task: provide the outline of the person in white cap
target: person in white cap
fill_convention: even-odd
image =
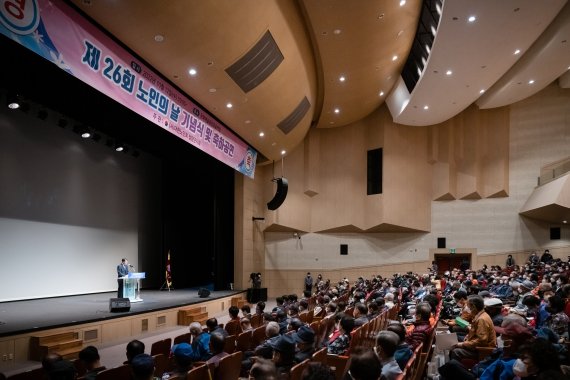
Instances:
[[[488,298],[484,300],[485,310],[492,320],[494,326],[501,326],[503,321],[504,316],[502,315],[503,303],[500,299],[496,298]]]

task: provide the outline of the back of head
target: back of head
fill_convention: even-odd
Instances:
[[[270,321],[267,325],[265,330],[266,332],[266,336],[269,338],[279,335],[279,333],[280,327],[278,323],[274,321]]]
[[[387,327],[387,331],[391,331],[397,334],[399,338],[399,343],[401,343],[405,340],[406,336],[406,330],[403,324],[399,322],[391,322]]]
[[[372,380],[379,379],[382,371],[382,366],[378,358],[372,350],[364,350],[351,354],[351,362],[349,370],[352,379],[357,380]]]
[[[88,346],[84,348],[79,352],[79,359],[84,362],[87,366],[89,366],[95,363],[100,360],[100,356],[96,347],[92,346]]]
[[[216,318],[211,318],[206,321],[206,325],[209,331],[212,331],[218,327],[218,322]]]
[[[215,332],[211,334],[210,335],[210,341],[211,349],[213,354],[217,354],[222,352],[224,348],[225,342],[225,340],[222,334]]]
[[[53,380],[74,380],[76,377],[76,370],[74,364],[67,360],[60,360],[52,364],[51,368],[48,372],[48,379]]]
[[[328,365],[317,362],[309,362],[308,366],[306,367],[301,376],[301,380],[335,380],[335,374]]]
[[[340,324],[342,328],[346,334],[350,334],[354,328],[355,324],[355,322],[354,318],[348,315],[346,315],[340,320]]]
[[[236,318],[238,316],[239,312],[239,308],[236,306],[231,306],[228,311],[229,311],[229,315],[233,318]]]
[[[55,362],[57,362],[63,360],[62,356],[56,353],[50,353],[46,355],[45,355],[42,360],[42,368],[47,372],[49,372]]]
[[[145,350],[145,346],[144,343],[138,340],[133,340],[127,344],[126,351],[126,355],[129,362],[136,356],[140,354],[143,354]]]
[[[397,334],[391,331],[380,331],[376,338],[376,345],[381,348],[383,352],[386,357],[392,357],[394,354],[399,343],[399,338]]]
[[[421,302],[417,305],[416,310],[416,315],[418,315],[419,316],[421,321],[429,321],[431,314],[432,310],[430,305],[426,302]]]
[[[147,380],[151,378],[154,372],[154,361],[153,357],[147,354],[140,354],[136,356],[131,360],[131,369],[133,376],[134,380]]]
[[[274,363],[270,360],[261,358],[257,358],[250,371],[250,377],[256,380],[277,380],[278,377],[276,368]]]
[[[197,335],[199,335],[202,331],[202,327],[200,323],[201,322],[193,322],[189,325],[189,329],[190,333]]]

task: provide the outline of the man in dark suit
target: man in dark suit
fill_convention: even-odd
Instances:
[[[119,298],[123,298],[123,281],[122,277],[127,276],[129,272],[128,260],[124,257],[121,261],[121,264],[117,265],[118,283],[118,293],[117,297]]]

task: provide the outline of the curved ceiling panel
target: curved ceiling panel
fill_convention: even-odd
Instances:
[[[532,0],[504,0],[500,1],[486,0],[466,1],[445,1],[435,40],[426,65],[416,86],[410,95],[401,85],[386,99],[394,121],[401,124],[423,126],[436,124],[448,120],[469,106],[506,73],[537,39],[564,6],[567,0],[549,0],[545,2]]]
[[[104,0],[90,1],[72,0],[77,6],[167,78],[211,112],[266,157],[273,160],[280,158],[283,151],[290,151],[301,142],[309,129],[313,117],[317,94],[317,76],[310,38],[306,32],[306,26],[296,2],[290,1],[259,1],[255,0],[195,1],[180,0],[162,1],[126,1]],[[269,31],[283,57],[272,73],[254,88],[245,93],[225,70],[244,57],[260,40]],[[305,96],[309,100],[310,110],[286,136],[276,125],[292,113]],[[195,75],[188,74],[191,68],[197,71]]]
[[[302,0],[308,24],[313,34],[316,58],[322,70],[321,86],[322,108],[316,120],[317,127],[333,127],[342,126],[360,120],[381,105],[398,78],[410,49],[416,30],[421,7],[421,0],[396,1],[366,0]]]
[[[504,106],[526,98],[540,91],[570,69],[570,2],[563,9],[546,30],[513,67],[476,102],[480,108],[491,108]]]

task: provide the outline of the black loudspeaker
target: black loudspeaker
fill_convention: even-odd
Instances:
[[[210,291],[209,290],[204,288],[200,288],[198,292],[199,297],[202,298],[206,298],[210,295]]]
[[[130,311],[130,307],[131,307],[129,298],[111,298],[109,301],[109,311],[112,312],[126,312]]]
[[[275,178],[274,180],[277,184],[277,190],[272,200],[267,203],[268,210],[275,210],[281,206],[285,199],[287,195],[288,189],[288,182],[286,178],[283,177],[279,178]]]
[[[341,244],[340,247],[340,255],[348,255],[348,245],[346,244]]]
[[[561,238],[561,228],[559,227],[551,227],[550,230],[550,240],[560,240]]]
[[[446,238],[444,237],[440,237],[438,238],[437,239],[437,248],[439,249],[446,248]]]

